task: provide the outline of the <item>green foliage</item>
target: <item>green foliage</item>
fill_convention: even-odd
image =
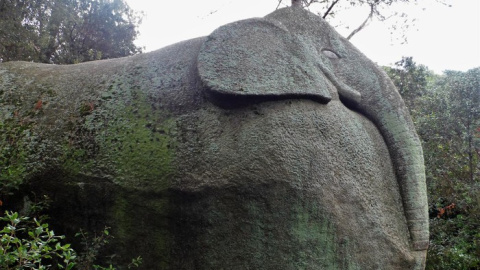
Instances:
[[[428,264],[426,269],[437,270],[464,269],[480,269],[480,234],[478,230],[479,226],[478,222],[474,222],[473,217],[468,217],[461,215],[457,215],[456,217],[444,219],[440,218],[435,218],[431,220],[431,229],[432,239],[427,258]]]
[[[69,244],[63,244],[59,241],[65,238],[63,236],[56,236],[53,231],[48,228],[48,224],[40,222],[34,218],[33,223],[28,223],[29,217],[21,217],[15,212],[10,212],[6,211],[4,216],[0,218],[0,220],[7,223],[0,232],[1,233],[0,244],[0,266],[4,269],[50,269],[53,265],[60,269],[72,269],[75,264],[76,254]]]
[[[480,181],[479,169],[480,139],[480,67],[466,72],[459,72],[447,71],[444,75],[437,78],[432,84],[426,95],[424,95],[418,107],[418,112],[414,114],[418,131],[424,143],[425,155],[427,167],[427,177],[431,184],[447,185],[453,193],[464,185],[472,185]],[[455,200],[455,193],[448,194],[448,199]]]
[[[66,64],[102,59],[113,58],[131,55],[142,51],[133,42],[138,34],[137,28],[141,20],[140,16],[132,11],[124,0],[80,0],[76,1],[70,0],[2,0],[0,4],[0,57],[3,61],[22,60],[47,63]]]
[[[430,224],[431,238],[427,261],[427,269],[480,269],[480,82],[480,67],[465,72],[453,71],[446,71],[442,76],[434,75],[421,65],[416,65],[411,58],[403,58],[395,68],[385,68],[402,95],[409,109],[423,144],[430,209]]]
[[[71,244],[61,244],[65,237],[55,235],[54,231],[49,229],[49,225],[42,221],[45,217],[39,220],[34,217],[32,222],[29,217],[20,216],[17,212],[12,212],[6,211],[4,216],[0,217],[0,222],[5,224],[3,228],[0,232],[0,268],[5,270],[22,269],[75,269],[88,270],[92,269],[103,270],[115,270],[116,268],[111,265],[105,267],[95,264],[99,251],[108,243],[108,239],[112,237],[107,228],[99,235],[91,237],[86,231],[82,231],[77,235],[82,237],[83,252],[77,253],[71,246]],[[131,263],[126,267],[129,269],[139,267],[143,259],[139,256],[132,259]]]
[[[76,234],[76,236],[81,238],[81,244],[83,247],[82,252],[78,256],[77,264],[75,269],[87,270],[92,268],[98,270],[112,270],[116,269],[111,265],[104,267],[95,263],[98,258],[100,252],[105,246],[113,236],[111,236],[109,231],[109,227],[105,227],[105,229],[100,233],[92,236],[87,232],[83,230]],[[129,269],[135,268],[140,266],[142,262],[142,258],[139,256],[132,259],[131,263],[126,267]]]
[[[81,237],[81,242],[84,251],[79,255],[80,262],[78,265],[79,269],[89,269],[89,265],[93,265],[94,269],[114,269],[111,264],[108,268],[94,264],[94,263],[98,256],[99,251],[108,243],[108,239],[112,237],[111,236],[108,230],[110,228],[106,227],[103,232],[99,235],[90,236],[89,233],[83,230],[76,234],[77,237]]]
[[[395,63],[395,67],[389,67],[385,68],[387,73],[394,83],[400,93],[404,99],[408,108],[415,108],[415,103],[421,96],[425,95],[428,82],[434,74],[426,68],[428,67],[422,65],[418,65],[414,62],[412,57],[403,57],[401,60]]]

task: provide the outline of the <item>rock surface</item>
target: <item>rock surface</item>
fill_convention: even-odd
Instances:
[[[54,201],[51,208],[52,222],[61,233],[74,234],[79,228],[102,229],[104,225],[111,226],[114,239],[112,249],[118,261],[125,262],[138,255],[143,257],[142,269],[423,269],[426,246],[415,246],[428,238],[428,225],[422,223],[422,212],[410,214],[410,205],[418,198],[421,209],[426,195],[410,191],[410,181],[418,181],[421,190],[423,178],[402,181],[402,170],[409,171],[409,164],[401,161],[402,152],[391,146],[402,143],[403,137],[383,131],[381,115],[378,121],[362,102],[377,97],[361,91],[373,91],[383,82],[372,75],[356,74],[363,79],[367,77],[371,84],[354,83],[346,71],[337,76],[337,64],[312,63],[288,74],[288,68],[313,56],[307,34],[297,35],[287,42],[269,45],[298,47],[299,56],[283,57],[275,50],[264,63],[261,55],[254,57],[261,67],[250,72],[259,76],[241,80],[248,71],[248,57],[241,58],[243,63],[207,59],[211,53],[230,55],[238,52],[223,52],[208,45],[225,32],[221,29],[209,37],[190,40],[149,53],[118,59],[63,66],[37,64],[22,62],[0,64],[0,120],[3,135],[2,152],[6,169],[0,176],[4,182],[22,182],[37,195],[48,194]],[[277,28],[274,37],[292,29],[287,23],[294,18],[309,18],[313,15],[299,9],[287,8],[273,13],[259,23],[253,20],[235,27],[254,29],[250,44],[263,35],[270,35],[262,26]],[[392,119],[395,129],[417,140],[399,95],[392,89],[386,95],[395,102],[390,111],[405,118],[407,128]],[[346,59],[350,49],[337,41],[327,47]],[[264,94],[254,87],[262,86],[262,78],[272,78],[270,92]],[[380,69],[361,57],[352,61],[371,69]],[[211,68],[229,72],[217,78]],[[287,91],[277,92],[283,86],[277,80],[286,80]],[[422,171],[424,162],[413,156],[414,161]],[[417,149],[414,143],[399,148]],[[415,234],[417,230],[422,233],[418,242]],[[371,105],[383,115],[384,109]],[[311,26],[301,23],[308,33]],[[304,82],[307,78],[315,78],[313,83]],[[232,78],[226,83],[222,82],[222,78]],[[247,94],[231,92],[247,90]],[[411,215],[418,215],[419,224]],[[295,88],[301,78],[301,88]]]

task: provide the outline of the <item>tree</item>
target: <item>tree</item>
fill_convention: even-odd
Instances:
[[[428,83],[434,75],[426,66],[415,63],[412,57],[402,57],[401,61],[396,62],[394,67],[385,67],[385,70],[394,83],[409,109],[412,115],[415,108],[414,103],[421,97],[426,94],[427,87]]]
[[[449,91],[447,108],[451,118],[452,124],[450,131],[452,136],[460,139],[462,143],[457,145],[457,149],[462,157],[465,161],[464,167],[467,173],[462,179],[471,183],[479,180],[478,168],[478,164],[480,152],[480,142],[478,137],[480,130],[480,67],[466,72],[450,71],[445,71],[445,86]]]
[[[414,104],[414,119],[417,130],[422,140],[425,160],[428,191],[431,214],[430,226],[431,230],[431,244],[428,255],[428,269],[478,269],[480,265],[480,212],[480,67],[465,72],[449,71],[429,82],[425,93]],[[445,209],[450,209],[450,213],[444,214]]]
[[[292,0],[292,6],[302,6],[302,1],[300,0]]]
[[[410,20],[407,13],[395,11],[387,10],[397,3],[416,3],[418,0],[292,0],[292,5],[300,5],[312,11],[316,11],[318,15],[327,20],[327,21],[333,19],[338,13],[342,13],[342,11],[351,8],[361,8],[365,10],[361,12],[366,12],[364,20],[360,24],[352,29],[346,39],[350,39],[367,26],[371,21],[375,19],[383,22],[390,18],[394,17],[399,19],[402,21],[391,26],[393,30],[397,30],[399,28],[408,28],[410,24],[413,24],[414,19]],[[277,8],[282,5],[286,5],[287,0],[277,0],[278,2]],[[347,26],[346,29],[351,29],[351,26]],[[406,40],[405,36],[401,37]]]
[[[34,38],[33,31],[33,18],[37,16],[33,13],[40,8],[35,7],[35,1],[21,1],[1,0],[0,5],[0,57],[5,61],[12,59],[21,59],[27,57],[35,52],[35,47],[33,42]],[[37,17],[37,22],[40,23],[43,19]]]
[[[130,9],[124,0],[0,0],[0,57],[5,61],[22,60],[49,63],[64,64],[75,63],[93,60],[126,56],[141,52],[141,48],[137,47],[133,42],[138,34],[137,28],[141,21],[141,17]]]
[[[446,71],[444,75],[438,78],[432,86],[419,105],[420,109],[417,119],[418,127],[427,147],[433,147],[437,153],[440,151],[447,151],[449,160],[446,162],[441,162],[442,166],[434,166],[447,171],[445,176],[455,181],[465,183],[474,183],[480,180],[479,166],[480,150],[480,68],[476,68],[466,72],[454,71]],[[438,160],[434,163],[439,163],[440,159],[445,159],[440,155],[431,158]],[[435,175],[436,178],[441,175]]]
[[[455,71],[447,71],[442,75],[436,75],[429,71],[427,67],[415,63],[411,57],[405,57],[393,67],[384,68],[399,90],[409,109],[422,142],[425,161],[430,212],[430,227],[431,239],[427,259],[427,269],[443,270],[452,269],[479,269],[480,265],[480,210],[480,67],[465,72]]]

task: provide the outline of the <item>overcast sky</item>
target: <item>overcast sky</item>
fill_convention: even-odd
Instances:
[[[423,64],[438,73],[448,69],[465,71],[475,67],[480,67],[480,0],[440,0],[453,6],[436,3],[437,0],[419,0],[420,4],[416,5],[397,5],[394,9],[408,13],[411,19],[416,18],[415,25],[409,28],[406,32],[408,43],[403,45],[398,38],[401,34],[390,35],[391,30],[388,26],[396,22],[391,20],[385,23],[373,22],[351,39],[352,43],[374,61],[381,65],[391,65],[403,56],[412,56],[417,63]],[[134,9],[145,13],[137,44],[146,47],[146,51],[152,51],[183,40],[207,35],[221,25],[238,20],[254,17],[262,17],[275,10],[278,0],[183,0],[179,1],[163,0],[127,0],[128,4]],[[344,12],[343,17],[338,19],[345,23],[357,20],[359,24],[368,13],[368,10],[352,10],[348,13]],[[338,27],[339,32],[344,35],[348,35],[347,30]]]

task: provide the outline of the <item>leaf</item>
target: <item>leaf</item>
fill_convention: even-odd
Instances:
[[[43,228],[44,227],[40,226],[36,228],[35,229],[35,233],[37,236],[41,234],[43,232]]]
[[[69,270],[71,270],[75,265],[75,263],[71,262],[67,265],[66,269]]]

